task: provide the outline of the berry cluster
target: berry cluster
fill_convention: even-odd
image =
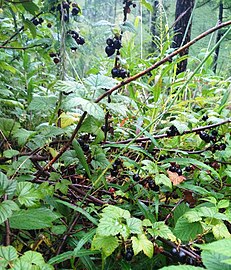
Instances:
[[[66,1],[68,2],[63,1],[62,4],[58,4],[57,7],[53,7],[52,6],[51,11],[55,11],[55,10],[59,11],[60,15],[60,19],[62,19],[62,17],[65,22],[68,22],[69,20],[70,8],[71,10],[71,15],[74,16],[78,16],[76,15],[80,14],[81,10],[78,5],[79,4],[73,3],[70,2],[72,1]]]
[[[182,175],[182,171],[179,165],[173,162],[174,163],[171,163],[170,167],[167,169],[171,172],[176,172],[179,176]]]
[[[58,53],[50,52],[49,55],[52,59],[53,57],[53,61],[56,65],[57,64],[60,62],[59,54]]]
[[[126,7],[130,8],[131,4],[132,5],[134,9],[136,7],[136,6],[137,5],[130,0],[124,0],[123,3]]]
[[[124,259],[127,261],[131,261],[134,255],[134,252],[132,248],[131,247],[127,247],[126,252],[124,255]]]
[[[171,127],[166,131],[166,133],[168,137],[173,136],[179,135],[180,134],[177,128],[173,125],[169,126]]]
[[[32,23],[36,26],[40,25],[45,21],[41,18],[37,19],[39,18],[34,18],[32,21]]]
[[[183,250],[179,249],[179,250],[175,248],[174,247],[171,251],[172,259],[183,264],[185,264],[197,266],[201,264],[197,262],[196,259],[193,258],[187,255],[186,254]]]
[[[71,35],[74,40],[75,40],[78,45],[82,45],[86,43],[85,42],[84,38],[80,36],[77,32],[73,30],[69,30],[68,32],[67,30],[67,34]],[[76,50],[78,48],[74,47],[71,47],[72,50]]]
[[[120,78],[125,79],[123,78],[129,77],[129,73],[126,69],[122,68],[120,68],[114,67],[111,71],[112,77],[115,78]]]
[[[121,165],[122,165],[122,161],[119,159],[115,160],[116,161],[112,164],[112,168],[110,172],[111,172],[111,176],[115,176],[114,177],[118,175],[118,171]]]
[[[107,45],[105,49],[105,51],[108,57],[112,56],[115,52],[115,50],[119,50],[122,46],[121,39],[117,36],[116,36],[112,39],[113,38],[108,38],[106,41]]]
[[[86,153],[88,152],[90,148],[89,144],[87,144],[83,138],[80,138],[77,140],[83,151]]]

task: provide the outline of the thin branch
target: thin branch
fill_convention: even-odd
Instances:
[[[223,125],[231,122],[231,119],[227,119],[219,123],[209,125],[192,129],[193,130],[187,130],[182,133],[183,134],[177,135],[172,136],[170,137],[179,136],[196,132],[197,134],[200,130],[201,131],[208,129],[211,129],[221,125]],[[123,141],[111,142],[107,141],[102,144],[105,144],[107,145],[112,144],[126,144],[132,142],[130,141],[139,142],[144,142],[152,140],[149,138],[151,137],[143,137],[139,138],[135,139],[137,140],[132,139],[128,139]],[[169,136],[166,134],[161,134],[159,135],[153,135],[152,137],[155,139],[159,139],[164,138]]]

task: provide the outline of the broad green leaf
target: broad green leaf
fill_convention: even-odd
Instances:
[[[127,225],[119,220],[119,218],[104,216],[106,217],[101,218],[97,229],[97,234],[103,236],[110,236],[110,235],[114,236],[118,234],[125,234],[127,237],[129,234],[129,229]]]
[[[110,89],[116,85],[117,85],[118,81],[110,77],[103,75],[99,74],[97,75],[91,75],[84,80],[84,82],[94,90],[100,89]]]
[[[1,196],[5,194],[9,195],[13,195],[15,191],[16,190],[17,182],[13,180],[9,180],[6,175],[1,172],[0,173],[0,196]]]
[[[195,270],[193,269],[198,270],[204,270],[204,268],[194,266],[188,265],[179,265],[175,266],[167,266],[159,269],[162,270]]]
[[[188,221],[189,223],[198,222],[196,221],[201,221],[202,219],[201,215],[198,213],[199,212],[195,210],[197,209],[193,209],[188,211],[184,214],[184,216]]]
[[[92,250],[102,250],[102,251],[106,258],[107,257],[111,255],[119,245],[118,239],[116,237],[110,236],[104,236],[98,235],[96,234],[93,239],[91,247]]]
[[[64,128],[69,126],[77,122],[78,120],[79,122],[80,114],[75,113],[71,113],[67,112],[68,113],[63,112],[60,116],[59,118],[61,123],[61,128]]]
[[[229,200],[220,200],[217,205],[217,206],[219,209],[222,208],[228,208],[230,203]]]
[[[73,147],[74,147],[75,153],[81,164],[85,170],[89,178],[91,178],[91,173],[85,156],[83,151],[81,147],[76,139],[74,139],[72,143]]]
[[[6,150],[3,152],[3,156],[7,158],[11,158],[19,154],[20,152],[16,150],[12,149],[8,149],[10,150]]]
[[[35,187],[33,183],[27,182],[19,182],[17,186],[16,194],[18,195],[18,199],[19,203],[28,207],[36,205],[41,198],[41,194],[39,192]]]
[[[44,258],[43,258],[41,253],[34,251],[28,251],[26,252],[20,257],[21,261],[30,263],[40,266],[44,264],[45,263]]]
[[[22,2],[22,4],[25,10],[29,12],[34,15],[37,13],[35,12],[39,12],[39,8],[35,3],[31,2],[27,1],[29,2]]]
[[[178,219],[178,220],[173,231],[174,235],[178,238],[179,238],[183,241],[190,241],[196,238],[199,233],[200,235],[203,231],[202,224],[201,226],[200,222],[195,222],[189,223],[187,219],[183,217],[182,217]]]
[[[148,231],[151,235],[155,237],[159,236],[166,239],[170,239],[171,241],[175,241],[176,239],[176,238],[168,226],[163,222],[155,222],[153,225],[153,227],[148,229]]]
[[[21,258],[19,258],[15,260],[14,263],[13,267],[10,269],[15,270],[34,270],[33,267],[33,265],[31,263],[27,262],[21,260]],[[38,270],[37,268],[36,270]]]
[[[35,95],[37,96],[34,96],[28,108],[28,109],[32,111],[39,112],[39,111],[44,113],[54,109],[56,105],[57,99],[57,97],[53,95],[47,96]]]
[[[19,209],[18,205],[13,201],[11,200],[6,200],[0,203],[0,224],[1,224],[13,215],[13,211],[18,211]]]
[[[59,218],[60,216],[53,211],[49,209],[45,208],[36,208],[34,209],[20,210],[13,214],[9,220],[10,222],[10,226],[11,228],[28,230],[39,229],[45,228],[52,227],[52,222]]]
[[[6,262],[8,262],[16,260],[18,258],[17,251],[13,246],[0,246],[0,261],[3,260]]]
[[[15,131],[19,129],[20,126],[21,125],[12,119],[2,118],[0,118],[0,130],[3,132],[4,136],[8,138],[12,133],[13,135]]]
[[[78,82],[74,81],[67,81],[69,80],[61,81],[59,79],[54,86],[55,90],[58,91],[62,92],[66,94],[74,93],[76,97],[77,96],[84,96],[85,92],[85,90],[84,85]]]
[[[106,217],[121,218],[127,219],[131,216],[128,210],[125,210],[119,207],[113,205],[109,205],[104,208],[103,207],[102,213],[103,211],[102,217]]]
[[[207,269],[212,270],[231,270],[231,265],[223,262],[224,261],[230,258],[230,253],[229,256],[226,256],[222,254],[216,250],[212,251],[205,250],[203,251],[202,251],[201,255],[203,263]]]
[[[143,229],[142,228],[142,221],[140,219],[134,218],[131,218],[127,219],[127,224],[130,231],[130,233],[135,234],[142,234]]]
[[[136,255],[141,251],[143,251],[145,255],[149,257],[150,258],[152,258],[153,254],[153,243],[149,240],[148,239],[145,234],[141,234],[137,236],[139,237],[132,236],[134,237],[131,237],[133,250],[134,250],[134,254]]]
[[[231,239],[223,239],[221,240],[216,241],[206,244],[198,244],[194,245],[196,246],[203,250],[212,251],[210,252],[216,251],[216,252],[225,256],[230,256],[231,244]]]
[[[154,179],[156,184],[156,185],[160,185],[162,184],[170,188],[172,188],[172,183],[171,181],[166,175],[162,174],[157,174]]]
[[[137,33],[137,32],[134,26],[130,21],[126,20],[123,24],[120,24],[120,27],[123,32],[127,31],[133,33]]]
[[[217,224],[212,227],[212,231],[214,235],[217,240],[225,238],[231,238],[231,235],[228,230],[224,223],[221,221],[219,221],[218,224]]]

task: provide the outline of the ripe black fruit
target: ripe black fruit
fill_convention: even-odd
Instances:
[[[127,71],[124,69],[120,69],[119,72],[119,77],[123,78],[124,79],[127,75]]]
[[[117,176],[118,175],[118,171],[116,170],[111,170],[110,173],[111,171],[111,176]]]
[[[200,138],[207,143],[210,142],[210,138],[209,134],[203,131],[200,131],[199,134]]]
[[[171,165],[168,169],[168,170],[172,172],[176,172],[177,170],[177,168],[176,167]]]
[[[82,148],[84,152],[88,152],[90,148],[89,145],[90,144],[84,144],[82,147]]]
[[[106,40],[107,45],[109,46],[113,46],[113,39],[109,38]]]
[[[35,19],[32,20],[32,23],[36,26],[40,24],[39,20],[35,18]]]
[[[73,7],[72,11],[71,11],[73,16],[75,16],[79,14],[80,10],[78,7]]]
[[[117,164],[113,163],[112,166],[113,170],[117,170],[118,168]]]
[[[114,163],[118,166],[122,164],[122,161],[120,159],[116,159]]]
[[[140,179],[140,178],[139,174],[134,174],[133,177],[134,182],[135,181],[139,181]]]
[[[47,25],[48,28],[51,28],[52,26],[51,22],[50,24],[49,22]]]
[[[61,60],[57,57],[56,56],[53,60],[55,64],[58,64],[60,61]]]
[[[121,41],[117,39],[115,40],[114,40],[113,44],[115,49],[120,49],[122,46]]]
[[[85,41],[83,37],[78,37],[76,40],[76,41],[78,45],[82,45],[86,42]]]
[[[119,70],[117,68],[113,68],[111,71],[112,77],[114,78],[119,76]]]
[[[173,125],[171,127],[170,125],[169,131],[168,129],[166,133],[167,135],[168,136],[172,136],[179,135],[179,132],[177,128]]]
[[[204,114],[206,115],[203,115],[202,120],[205,121],[208,119],[208,115]]]
[[[52,52],[48,54],[50,55],[49,56],[52,58],[56,56],[57,54]]]
[[[221,143],[219,149],[220,150],[225,150],[226,148],[226,144],[225,143]]]
[[[131,261],[134,255],[134,252],[132,248],[127,248],[126,252],[124,257],[126,261]]]
[[[84,145],[84,140],[81,138],[80,138],[77,140],[81,147],[82,146]]]
[[[179,176],[182,175],[182,171],[179,167],[176,171],[176,172]]]
[[[190,166],[186,166],[185,169],[186,172],[190,172],[192,169],[192,167]]]
[[[106,46],[105,51],[108,57],[112,56],[115,52],[115,48],[111,46]]]
[[[211,134],[213,134],[211,135],[216,137],[218,135],[218,131],[216,130],[212,130]]]

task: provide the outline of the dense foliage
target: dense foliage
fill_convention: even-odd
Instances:
[[[0,77],[0,232],[0,269],[42,269],[170,269],[193,269],[226,270],[231,269],[231,207],[230,203],[231,185],[230,81],[229,64],[222,63],[223,70],[216,74],[212,71],[214,51],[230,36],[231,21],[203,34],[200,39],[217,30],[222,31],[222,38],[215,44],[211,38],[208,48],[201,48],[201,54],[188,56],[188,70],[177,75],[177,65],[185,56],[180,59],[177,49],[171,49],[173,30],[167,23],[164,8],[159,0],[156,24],[157,36],[152,37],[145,23],[149,15],[154,12],[153,7],[148,1],[122,1],[112,14],[112,0],[105,6],[105,19],[97,8],[100,1],[86,1],[84,10],[79,2],[45,1],[5,1],[1,2],[0,23]],[[95,15],[93,20],[90,15],[99,13],[100,19]],[[155,50],[149,48],[154,40]],[[138,15],[138,9],[142,11],[143,17]]]

